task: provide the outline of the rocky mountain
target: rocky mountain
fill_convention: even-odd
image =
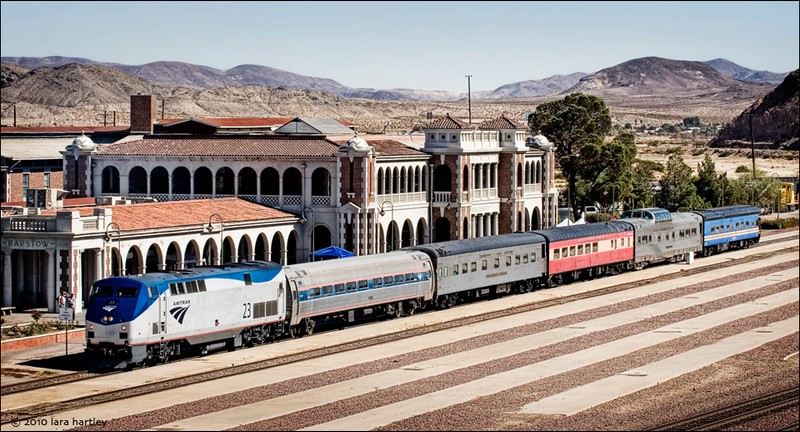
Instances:
[[[716,70],[724,74],[743,81],[774,84],[777,85],[781,83],[789,73],[777,73],[766,71],[758,71],[743,67],[726,59],[718,58],[704,62]]]
[[[796,150],[800,149],[800,70],[795,70],[788,75],[779,86],[766,95],[760,98],[720,131],[718,135],[708,144],[712,147],[749,147],[758,143],[759,148],[779,148]]]
[[[588,74],[581,72],[577,72],[567,75],[555,75],[545,79],[537,80],[530,80],[504,85],[492,91],[479,93],[477,99],[492,100],[520,98],[525,98],[557,94],[577,84],[581,78],[585,77]]]
[[[504,115],[522,121],[525,112],[533,111],[538,104],[559,98],[570,92],[580,91],[604,98],[614,122],[657,125],[681,122],[685,117],[698,116],[705,123],[726,123],[776,86],[766,84],[751,84],[727,76],[700,62],[688,62],[650,57],[630,61],[583,77],[566,92],[542,96],[522,97],[523,91],[507,88],[495,95],[517,95],[512,98],[485,99],[473,98],[469,106],[466,96],[456,100],[439,99],[435,101],[385,98],[345,97],[335,93],[281,86],[242,85],[205,89],[164,84],[122,72],[110,66],[73,63],[57,67],[36,68],[20,76],[19,68],[2,64],[4,78],[2,123],[32,126],[61,125],[98,125],[98,118],[106,119],[105,112],[113,111],[115,120],[126,125],[131,94],[151,94],[157,96],[164,117],[333,117],[356,124],[360,131],[382,131],[389,123],[391,132],[406,132],[418,125],[427,123],[428,113],[436,117],[449,114],[466,120],[470,111],[474,123]],[[263,70],[258,66],[239,70],[240,83],[249,83]],[[169,70],[180,76],[181,64],[175,63]],[[532,93],[537,86],[524,81]],[[348,96],[359,96],[358,91],[350,91]]]

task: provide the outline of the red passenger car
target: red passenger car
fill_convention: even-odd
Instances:
[[[548,285],[552,286],[571,281],[591,278],[598,275],[615,274],[628,269],[633,265],[634,255],[634,229],[632,225],[623,221],[607,221],[609,222],[576,225],[536,231],[547,239],[548,254],[549,258],[548,267]]]

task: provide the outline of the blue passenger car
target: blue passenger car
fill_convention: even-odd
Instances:
[[[759,242],[761,232],[759,224],[760,209],[754,206],[742,205],[712,208],[695,212],[703,218],[703,255],[705,256],[731,249],[740,249],[747,248]]]

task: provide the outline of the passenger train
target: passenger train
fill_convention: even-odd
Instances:
[[[345,324],[372,318],[406,316],[425,309],[443,309],[471,300],[521,292],[640,269],[652,264],[683,261],[693,255],[706,256],[727,250],[751,247],[760,240],[759,207],[731,206],[698,211],[673,213],[657,207],[625,211],[619,220],[411,246],[387,253],[283,266],[272,262],[252,261],[219,266],[100,279],[93,284],[86,311],[86,351],[98,366],[123,368],[160,363],[184,355],[202,355],[218,349],[232,350],[287,337],[311,335],[318,323]]]

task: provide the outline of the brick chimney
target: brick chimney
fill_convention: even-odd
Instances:
[[[140,95],[131,95],[131,101],[130,130],[132,134],[153,134],[153,126],[156,119],[156,114],[157,104],[156,97],[152,95]]]

